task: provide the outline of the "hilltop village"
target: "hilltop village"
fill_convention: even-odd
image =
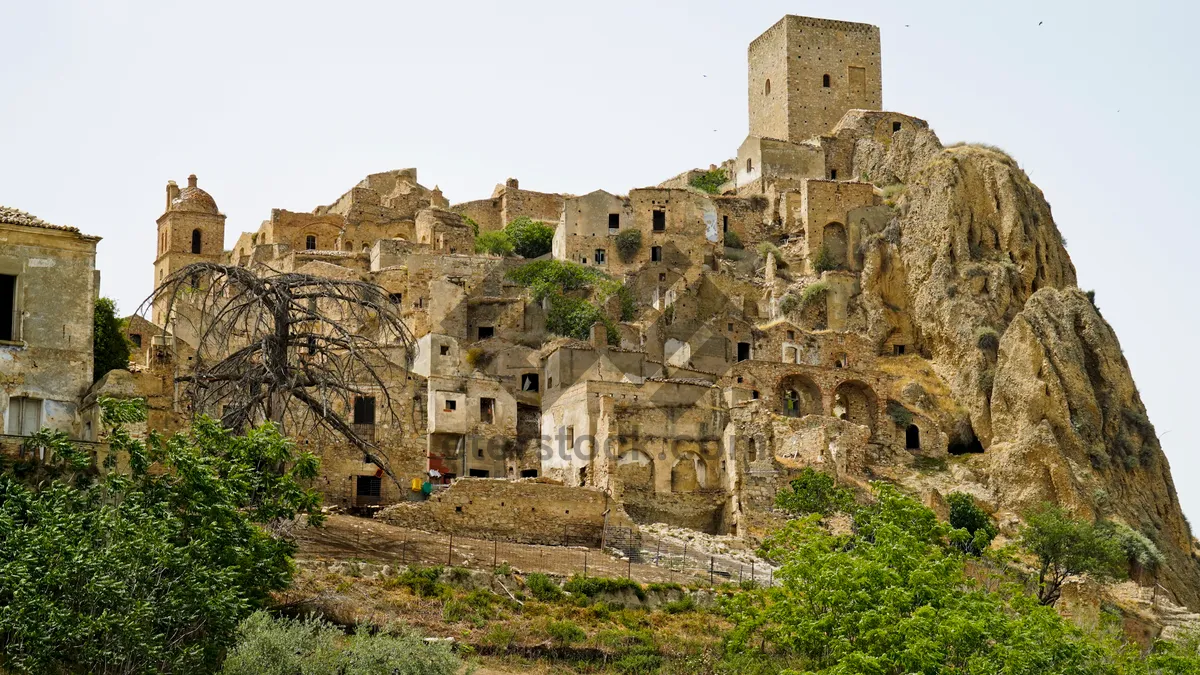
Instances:
[[[385,457],[395,481],[352,444],[326,434],[299,438],[323,460],[318,485],[328,504],[381,511],[378,517],[408,527],[554,544],[562,528],[659,523],[754,541],[778,522],[773,497],[804,467],[817,467],[852,485],[887,477],[918,493],[938,511],[947,490],[966,489],[1010,525],[1021,506],[1050,498],[1087,513],[1101,486],[1131,524],[1153,529],[1181,561],[1193,548],[1161,451],[1110,330],[1083,295],[1044,198],[1009,156],[986,146],[944,147],[924,119],[884,110],[879,29],[870,25],[787,15],[748,45],[749,133],[733,158],[621,193],[563,194],[508,178],[486,198],[456,201],[420,182],[415,167],[370,174],[333,201],[303,213],[279,209],[227,250],[226,217],[194,176],[167,183],[152,272],[155,286],[196,261],[236,266],[261,276],[294,273],[370,282],[387,291],[414,339],[388,363],[385,391],[362,390],[340,414]],[[95,400],[102,395],[147,397],[153,429],[181,428],[193,412],[182,402],[177,380],[203,347],[201,306],[157,298],[148,316],[130,316],[127,331],[137,350],[129,371],[113,371],[92,386],[90,329],[96,238],[3,209],[0,225],[9,245],[0,262],[1,406],[10,440],[46,424],[85,441],[99,441]],[[543,224],[554,232],[548,251],[532,259],[480,245],[515,224]],[[544,285],[565,268],[584,283],[549,296]],[[35,310],[36,296],[51,293],[70,301]],[[1115,357],[1073,365],[1065,361],[1116,349]],[[1189,600],[1181,581],[1164,580]]]

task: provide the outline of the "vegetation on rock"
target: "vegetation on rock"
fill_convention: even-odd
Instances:
[[[694,176],[689,180],[689,185],[710,194],[718,194],[722,185],[728,181],[727,172],[721,168],[715,168]]]
[[[642,245],[642,234],[640,230],[624,230],[615,237],[615,242],[619,258],[625,263],[629,263],[633,261],[640,250]]]

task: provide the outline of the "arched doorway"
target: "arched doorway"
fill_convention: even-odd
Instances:
[[[861,382],[853,380],[841,383],[835,390],[833,413],[835,417],[868,427],[874,436],[876,421],[877,398],[869,386]]]
[[[202,235],[200,229],[194,229],[191,236],[191,253],[196,254],[200,254],[202,250]]]
[[[906,429],[906,449],[913,450],[920,450],[920,431],[916,424],[910,424]]]
[[[707,486],[707,467],[703,459],[697,454],[689,452],[684,454],[675,462],[671,472],[671,491],[676,493],[691,492],[703,489]]]
[[[840,268],[846,266],[848,247],[846,229],[842,223],[832,222],[823,227],[822,242],[824,250],[828,253],[828,257],[831,263]]]
[[[790,417],[802,417],[806,415],[821,413],[821,396],[819,388],[811,379],[803,375],[791,375],[781,379],[778,388],[778,395],[780,402],[780,414]]]

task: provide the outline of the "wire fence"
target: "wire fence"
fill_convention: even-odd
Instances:
[[[725,583],[775,585],[774,568],[758,559],[745,562],[723,554],[712,554],[695,545],[640,535],[628,528],[598,528],[592,532],[564,530],[561,545],[521,543],[493,538],[470,537],[413,530],[391,531],[386,538],[364,525],[353,535],[324,532],[300,535],[307,553],[376,558],[400,565],[430,565],[499,570],[510,569],[524,573],[537,572],[561,576],[625,577],[643,583],[676,583],[684,585],[719,585]]]

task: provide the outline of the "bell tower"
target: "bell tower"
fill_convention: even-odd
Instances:
[[[154,267],[153,287],[157,288],[171,274],[189,264],[200,261],[222,262],[224,252],[224,240],[225,216],[219,212],[214,199],[197,185],[197,176],[189,175],[187,187],[180,189],[174,181],[168,181],[166,188],[166,203],[164,213],[157,219],[157,251]],[[165,326],[166,302],[155,301],[151,319],[156,325]]]

